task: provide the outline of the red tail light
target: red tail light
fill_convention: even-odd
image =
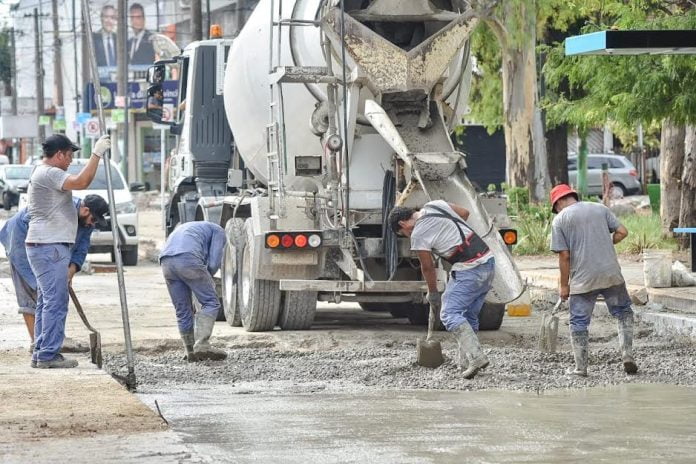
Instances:
[[[638,177],[638,173],[636,169],[632,169],[630,170],[629,171],[629,175],[634,177]]]
[[[290,235],[287,234],[282,236],[281,240],[281,244],[284,248],[288,248],[292,247],[294,243],[294,238]]]
[[[308,241],[306,236],[302,234],[298,234],[295,238],[294,242],[296,247],[302,248],[306,247],[308,242]]]

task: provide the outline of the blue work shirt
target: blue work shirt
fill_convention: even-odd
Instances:
[[[7,256],[12,266],[32,289],[37,289],[37,284],[36,279],[33,273],[28,260],[26,251],[25,242],[28,230],[30,218],[28,209],[24,208],[11,218],[0,231],[0,242],[5,248]],[[80,270],[86,258],[90,245],[91,235],[94,229],[92,226],[78,226],[75,242],[71,250],[70,264],[75,264],[78,270]],[[73,202],[78,214],[81,203],[81,199],[73,198]]]
[[[210,222],[202,221],[195,221],[182,224],[177,227],[168,238],[159,256],[160,260],[165,257],[178,255],[188,253],[200,259],[207,267],[211,274],[215,274],[221,265],[223,251],[226,240],[224,229],[218,225]]]

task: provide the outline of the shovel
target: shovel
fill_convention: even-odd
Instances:
[[[556,315],[561,307],[563,301],[559,298],[550,314],[543,314],[542,316],[539,334],[539,343],[538,347],[540,351],[550,353],[555,353],[557,345],[558,333],[559,317]]]
[[[432,340],[432,334],[434,330],[435,320],[435,313],[433,305],[430,305],[428,327],[427,337],[424,339],[417,339],[417,364],[424,367],[432,368],[436,368],[443,364],[444,360],[440,341]]]
[[[72,301],[81,319],[85,326],[90,332],[89,338],[90,340],[90,350],[91,362],[97,365],[98,369],[102,367],[102,359],[101,338],[100,333],[91,326],[73,289],[70,286],[69,293]]]

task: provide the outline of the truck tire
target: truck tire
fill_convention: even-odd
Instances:
[[[317,292],[307,291],[286,291],[283,296],[283,301],[278,324],[282,330],[306,330],[310,329],[314,319],[316,311],[317,299]]]
[[[3,203],[3,207],[6,211],[10,211],[12,206],[12,203],[10,195],[6,192],[3,192],[2,199]]]
[[[505,304],[485,302],[479,315],[479,330],[497,330],[501,327],[505,311]]]
[[[281,294],[278,281],[273,281],[253,278],[257,264],[253,262],[254,250],[254,240],[251,219],[247,219],[245,223],[245,231],[241,249],[237,275],[238,274],[237,287],[240,291],[238,302],[243,327],[249,332],[268,331],[273,330],[278,320],[280,309],[280,298]]]
[[[138,247],[136,244],[135,246],[125,247],[121,250],[122,261],[125,266],[136,266],[138,262]]]
[[[244,221],[238,218],[234,218],[227,221],[225,228],[226,238],[226,242],[223,253],[223,257],[221,273],[222,290],[221,292],[224,316],[229,325],[236,327],[242,327],[240,311],[238,310],[237,273],[239,258],[240,243],[243,241],[244,225]]]

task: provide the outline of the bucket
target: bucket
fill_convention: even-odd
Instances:
[[[672,261],[672,250],[644,250],[643,255],[643,270],[645,286],[649,288],[664,288],[671,287]]]

